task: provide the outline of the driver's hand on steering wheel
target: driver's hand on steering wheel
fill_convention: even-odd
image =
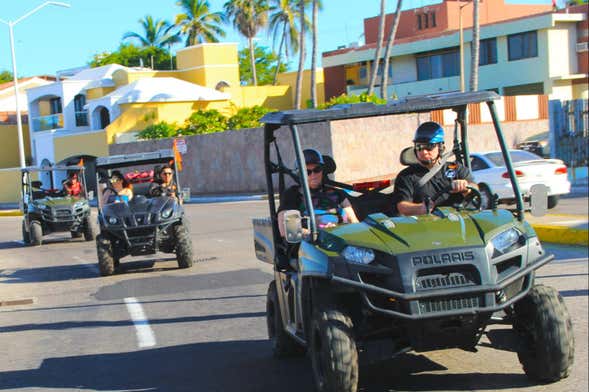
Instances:
[[[458,180],[453,180],[451,184],[452,190],[451,188],[450,193],[459,193],[468,194],[470,191],[467,187],[469,184],[467,180],[461,179],[456,179]]]

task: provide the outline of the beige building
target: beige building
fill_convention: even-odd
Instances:
[[[576,6],[554,12],[549,4],[528,5],[516,4],[507,4],[502,0],[486,0],[480,3],[480,48],[478,89],[483,90],[494,90],[502,95],[545,94],[551,98],[566,99],[587,98],[589,61],[587,47],[588,36],[587,5]],[[391,58],[391,68],[389,76],[388,95],[407,96],[460,90],[460,60],[459,19],[462,12],[464,39],[464,53],[463,57],[465,88],[469,88],[472,33],[472,4],[455,0],[445,0],[441,3],[403,11]],[[362,46],[343,47],[322,54],[325,78],[326,99],[343,93],[356,94],[366,91],[374,61],[378,20],[378,16],[364,20],[366,44]],[[392,23],[393,14],[387,16],[387,30]]]

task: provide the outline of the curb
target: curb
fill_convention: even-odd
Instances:
[[[0,210],[0,217],[11,216],[21,216],[23,215],[21,211],[19,210]]]
[[[565,226],[548,225],[541,224],[537,225],[531,224],[539,238],[543,242],[572,245],[589,246],[589,231],[586,229],[578,229]]]

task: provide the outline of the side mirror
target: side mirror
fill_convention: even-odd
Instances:
[[[289,210],[284,212],[284,217],[285,239],[286,241],[293,244],[301,242],[303,238],[302,220],[301,216],[300,211],[296,210]]]
[[[180,198],[184,201],[189,201],[191,196],[191,189],[189,188],[182,188],[182,190],[180,194]]]
[[[92,190],[90,191],[88,191],[87,198],[89,200],[94,200],[94,191]]]
[[[548,187],[543,184],[534,184],[530,189],[530,194],[531,214],[537,217],[544,216],[548,209],[547,203],[548,195]]]

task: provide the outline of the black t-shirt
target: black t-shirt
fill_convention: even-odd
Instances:
[[[463,179],[469,182],[474,182],[473,178],[468,168],[459,163],[446,162],[442,168],[421,188],[418,183],[421,178],[429,171],[426,167],[419,165],[412,165],[402,170],[397,177],[395,181],[394,192],[394,205],[402,201],[407,201],[415,203],[422,203],[427,195],[431,200],[438,193],[450,188],[452,180]],[[450,206],[458,202],[462,201],[462,194],[447,194],[440,197],[437,201],[433,200],[437,205]]]
[[[315,209],[327,210],[338,209],[347,197],[345,192],[339,189],[323,187],[316,190],[311,189],[311,197],[314,210]],[[305,211],[305,205],[302,194],[298,185],[294,185],[284,191],[280,196],[280,205],[278,211],[289,210],[298,210],[303,214]]]

